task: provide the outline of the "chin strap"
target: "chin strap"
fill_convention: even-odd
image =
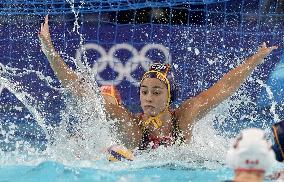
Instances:
[[[167,112],[169,112],[168,110],[168,106],[166,109],[157,115],[153,117],[149,117],[144,123],[143,121],[143,128],[146,128],[150,123],[156,128],[154,129],[159,129],[162,125],[163,123],[161,119],[160,118],[161,115]]]

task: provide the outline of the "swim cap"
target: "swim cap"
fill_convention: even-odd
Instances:
[[[168,89],[169,98],[168,99],[168,105],[176,100],[177,98],[178,93],[176,83],[175,85],[174,75],[172,71],[171,72],[171,68],[170,64],[155,63],[153,64],[152,64],[147,72],[145,72],[141,80],[141,82],[146,78],[156,78],[165,83]]]
[[[236,138],[233,144],[230,148],[227,154],[227,162],[228,166],[236,170],[251,170],[263,172],[267,171],[272,165],[275,161],[275,155],[271,147],[271,146],[265,138],[265,133],[263,130],[255,128],[246,129],[241,131],[240,135]]]
[[[274,136],[275,142],[272,148],[274,151],[276,156],[276,160],[280,162],[283,162],[284,158],[284,127],[284,120],[273,125],[272,128]]]
[[[107,149],[107,150],[109,154],[108,160],[114,162],[126,160],[131,161],[134,159],[133,153],[129,150],[123,146],[115,145],[112,146]]]

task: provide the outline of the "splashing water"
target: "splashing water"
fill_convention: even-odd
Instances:
[[[64,95],[65,107],[61,112],[60,117],[60,123],[54,127],[47,126],[45,123],[46,119],[39,113],[43,112],[36,105],[32,96],[17,88],[15,84],[11,81],[1,76],[1,83],[15,95],[29,110],[44,132],[48,141],[45,150],[36,154],[36,160],[33,160],[36,164],[40,161],[52,160],[75,166],[74,161],[82,161],[75,164],[90,167],[95,163],[83,161],[95,161],[99,159],[106,160],[106,156],[102,151],[107,147],[119,141],[111,130],[111,127],[116,121],[107,121],[105,111],[102,105],[103,101],[98,91],[97,84],[85,77],[84,78],[86,81],[83,86],[87,96],[79,97],[72,95],[72,86],[68,89],[63,89],[53,88],[58,90]],[[208,167],[217,167],[224,163],[223,159],[227,144],[225,137],[220,136],[213,127],[211,118],[220,117],[215,111],[214,114],[207,117],[198,122],[194,130],[192,142],[181,147],[177,146],[166,148],[162,147],[154,151],[137,155],[135,162],[132,163],[131,167],[140,168],[152,166],[163,166],[173,163],[177,165],[188,167],[199,167],[201,163]],[[48,80],[44,75],[37,73],[39,78],[46,81],[47,85],[52,85],[50,78]],[[232,104],[222,104],[220,108],[229,108]],[[27,161],[24,157],[20,162]],[[25,74],[32,73],[27,70]],[[11,72],[8,77],[13,77]],[[212,153],[213,150],[220,152]],[[199,133],[203,130],[207,132]],[[120,164],[117,169],[121,168]],[[31,147],[27,144],[27,148]],[[106,167],[99,166],[103,168],[108,168]],[[10,67],[8,70],[12,70]],[[26,145],[26,143],[21,144]]]
[[[1,164],[25,164],[36,165],[44,161],[52,160],[72,167],[65,167],[60,164],[56,164],[45,162],[38,166],[37,171],[45,167],[60,169],[60,172],[73,173],[77,178],[79,173],[74,167],[85,167],[93,169],[104,170],[108,172],[115,171],[121,171],[121,169],[132,170],[162,167],[169,166],[174,169],[199,169],[204,167],[208,169],[222,168],[224,163],[225,153],[227,150],[229,139],[232,135],[231,131],[219,130],[213,127],[216,124],[229,127],[232,122],[226,123],[227,120],[231,120],[235,124],[241,124],[230,114],[236,112],[242,105],[249,105],[253,103],[246,95],[243,90],[237,93],[234,97],[227,100],[221,104],[204,118],[197,122],[194,127],[192,141],[184,146],[161,147],[155,150],[138,154],[133,162],[117,163],[109,163],[104,152],[105,148],[115,143],[119,143],[118,136],[112,131],[116,121],[108,121],[106,115],[103,105],[103,101],[98,91],[98,86],[87,67],[80,67],[77,59],[69,57],[79,70],[79,76],[87,80],[83,86],[87,94],[83,97],[72,94],[72,86],[63,89],[54,87],[52,83],[57,82],[39,71],[23,69],[16,73],[14,68],[9,68],[0,63],[0,94],[6,88],[19,99],[30,112],[43,132],[47,140],[44,150],[39,150],[27,142],[21,141],[16,142],[16,148],[14,152],[9,153],[5,151],[0,152],[1,156],[6,156],[1,159]],[[39,80],[44,81],[48,87],[59,92],[64,100],[64,107],[59,111],[60,115],[60,122],[53,126],[47,124],[47,111],[42,109],[34,96],[23,89],[25,86],[13,81],[13,76],[24,74],[26,75],[35,73]],[[79,12],[76,12],[74,5],[74,0],[68,0],[69,3],[75,16],[73,31],[77,33],[80,37],[80,47],[83,46],[84,39],[83,35],[79,32]],[[194,39],[189,39],[189,31],[182,35],[188,42],[184,45],[197,56],[202,54],[201,50],[192,45]],[[4,133],[4,128],[0,128],[1,132],[5,136],[5,140],[8,141],[14,136],[17,129],[17,125],[11,124],[9,132]],[[209,66],[218,63],[218,60],[224,60],[225,56],[217,55],[218,59],[207,59]],[[254,116],[247,114],[243,114],[242,119],[246,118],[253,122],[259,119],[259,115]],[[270,111],[277,120],[279,119],[275,111],[275,102],[271,107]],[[132,176],[125,176],[119,179],[122,181],[133,181]],[[258,81],[261,84],[266,88],[271,100],[273,100],[273,96],[269,90],[263,83]],[[88,62],[85,52],[83,58],[84,64]],[[233,64],[228,66],[232,68]],[[144,179],[151,181],[151,179]]]
[[[270,111],[273,115],[273,117],[276,123],[277,122],[281,121],[280,118],[276,112],[276,107],[277,103],[274,100],[273,93],[270,87],[263,82],[263,81],[258,79],[257,81],[256,79],[257,83],[258,83],[263,87],[264,87],[266,91],[268,94],[269,101],[270,100],[272,101],[270,109]]]
[[[7,78],[1,77],[1,84],[17,97],[28,109],[31,113],[44,132],[47,139],[46,150],[37,155],[44,155],[44,160],[53,160],[61,162],[65,164],[70,164],[74,165],[74,161],[83,160],[87,160],[107,159],[103,153],[103,149],[119,141],[111,130],[111,126],[116,121],[107,121],[105,111],[102,105],[103,101],[98,91],[99,90],[96,82],[89,78],[89,75],[81,75],[86,81],[83,86],[87,94],[83,97],[72,96],[72,86],[68,89],[54,88],[52,85],[52,79],[48,78],[39,72],[36,72],[39,79],[44,80],[48,86],[61,92],[65,101],[65,109],[62,110],[60,115],[61,119],[59,125],[55,127],[50,127],[45,124],[46,120],[41,114],[42,111],[38,108],[34,98],[27,93],[17,88],[17,85]],[[225,119],[230,116],[231,108],[237,109],[243,102],[247,103],[250,102],[246,97],[239,99],[229,100],[223,103],[195,125],[194,129],[192,142],[181,147],[174,146],[167,148],[162,147],[157,150],[138,155],[133,165],[138,168],[150,166],[161,166],[172,163],[193,167],[198,167],[202,162],[206,167],[217,166],[224,163],[224,156],[228,145],[227,136],[219,134],[217,130],[213,127],[213,120],[217,119],[220,124],[224,124]],[[27,70],[21,74],[30,74],[36,71]],[[93,163],[86,163],[82,162],[81,165],[93,165]],[[9,68],[10,72],[16,71]],[[11,72],[9,77],[14,76]],[[214,153],[210,151],[219,151]],[[6,68],[2,65],[3,70]],[[207,161],[215,161],[212,163]]]
[[[14,83],[10,80],[0,77],[0,79],[1,83],[4,89],[4,87],[7,89],[17,97],[25,106],[35,118],[38,123],[44,131],[45,135],[46,135],[47,139],[49,139],[49,135],[47,129],[46,128],[45,122],[43,118],[39,112],[37,111],[36,106],[37,105],[35,99],[33,99],[33,97],[27,93],[17,88],[20,88],[19,85],[18,85]]]
[[[78,98],[68,98],[66,102],[66,108],[62,112],[61,116],[62,116],[61,124],[56,133],[62,136],[55,135],[57,146],[58,144],[60,149],[63,145],[66,149],[66,145],[70,144],[71,150],[76,155],[72,154],[80,159],[97,159],[103,148],[105,148],[113,144],[116,140],[114,136],[110,136],[111,133],[109,129],[111,122],[107,122],[105,111],[102,105],[103,101],[98,92],[98,87],[92,85],[88,85],[90,83],[86,83],[87,85],[84,85],[84,89],[88,88],[87,91],[88,95]],[[66,129],[68,129],[68,123],[72,123],[73,130],[75,130],[75,134],[70,136],[70,135]],[[55,150],[57,154],[58,151]]]
[[[45,154],[47,158],[68,163],[67,162],[71,159],[98,159],[103,148],[111,145],[116,141],[115,137],[110,137],[109,125],[112,122],[106,122],[106,117],[102,103],[102,99],[98,92],[98,87],[91,82],[85,83],[84,88],[89,94],[85,97],[74,97],[70,96],[70,90],[66,89],[58,89],[65,95],[66,103],[66,107],[61,113],[62,120],[57,127],[51,127],[46,124],[46,119],[41,113],[47,112],[38,107],[39,104],[33,96],[27,93],[19,83],[13,83],[12,79],[4,78],[4,76],[12,77],[13,73],[8,73],[8,71],[1,75],[0,80],[1,86],[6,89],[7,89],[18,98],[29,111],[44,132],[47,141],[46,150],[39,155]],[[74,131],[68,131],[69,123],[75,124],[72,126]],[[15,147],[20,150],[22,146]],[[6,136],[11,135],[10,133],[6,133]],[[41,80],[44,75],[40,75]],[[13,130],[17,130],[15,126]],[[10,68],[9,71],[13,70],[14,70]],[[77,132],[77,135],[73,133]],[[31,146],[27,146],[28,149]]]

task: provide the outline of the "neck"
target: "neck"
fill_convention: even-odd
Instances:
[[[241,171],[241,172],[236,170],[235,173],[235,177],[233,181],[236,182],[263,182],[264,180],[264,174],[263,172],[253,171]]]
[[[145,119],[154,118],[158,118],[162,121],[166,121],[171,119],[171,114],[168,109],[167,107],[166,109],[162,111],[155,116],[150,116],[146,114],[147,118]]]

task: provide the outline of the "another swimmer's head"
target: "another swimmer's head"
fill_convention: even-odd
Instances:
[[[233,144],[230,148],[227,154],[227,164],[235,170],[235,179],[237,182],[237,179],[241,181],[243,180],[247,181],[248,178],[259,178],[261,182],[263,180],[265,172],[271,167],[275,160],[275,154],[271,148],[271,144],[265,139],[265,133],[263,130],[255,128],[252,128],[243,130],[240,134],[235,140]],[[243,179],[239,179],[242,175]]]
[[[177,93],[176,91],[176,87],[173,74],[171,71],[171,66],[168,64],[155,63],[150,66],[149,72],[148,70],[143,76],[141,80],[140,87],[140,96],[141,106],[144,112],[145,113],[151,116],[155,116],[163,111],[167,108],[169,107],[170,103],[174,101],[176,98]]]

